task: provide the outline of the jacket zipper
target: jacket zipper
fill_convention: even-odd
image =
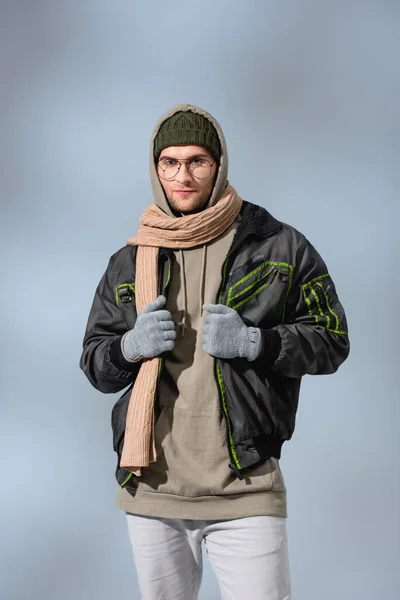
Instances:
[[[279,269],[276,267],[269,271],[252,286],[247,291],[242,294],[239,294],[235,297],[231,299],[231,302],[236,301],[231,305],[230,303],[231,308],[235,309],[250,299],[252,296],[257,294],[263,288],[273,283],[274,280],[279,277],[280,273]]]
[[[228,448],[230,459],[229,467],[235,475],[242,480],[243,476],[241,472],[242,467],[241,466],[237,456],[231,430],[231,424],[225,400],[225,392],[221,369],[217,357],[214,360],[214,373],[215,379],[219,392],[220,402],[222,406],[226,421]],[[229,254],[224,263],[222,269],[222,280],[218,292],[216,302],[221,304],[226,282],[230,256]],[[267,285],[273,282],[276,277],[280,275],[280,269],[277,267],[266,274],[267,281]],[[247,295],[251,295],[254,291],[252,288]]]
[[[230,458],[229,468],[231,469],[235,476],[242,480],[243,476],[241,473],[241,466],[238,460],[232,435],[230,420],[225,399],[225,392],[221,369],[217,358],[214,358],[214,375],[219,395],[220,401],[225,417],[227,432],[228,451]],[[222,280],[217,295],[216,302],[221,303],[226,281],[226,277],[229,263],[229,254],[224,263],[222,269]]]
[[[171,280],[171,261],[169,257],[167,258],[168,266],[168,270],[167,279],[165,284],[163,288],[163,293],[167,298],[167,293],[170,286]],[[164,360],[161,356],[159,359],[158,372],[158,376],[156,385],[155,398],[157,397],[159,383],[164,365]]]

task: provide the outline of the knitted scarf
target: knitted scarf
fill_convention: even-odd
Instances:
[[[137,245],[135,292],[137,313],[141,311],[143,307],[156,299],[158,283],[158,256],[159,248],[184,249],[203,245],[215,239],[227,230],[237,217],[243,202],[229,182],[224,192],[217,204],[198,213],[183,216],[179,218],[168,216],[154,204],[150,205],[140,217],[141,224],[136,235],[128,240],[126,244]],[[143,360],[130,397],[127,414],[124,443],[120,465],[138,476],[141,476],[141,467],[146,467],[157,459],[154,436],[154,402],[160,363],[160,357]]]

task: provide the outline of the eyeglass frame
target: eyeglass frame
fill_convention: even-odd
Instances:
[[[185,164],[186,168],[189,173],[196,179],[201,180],[205,180],[209,178],[211,174],[212,167],[216,162],[210,163],[208,159],[206,158],[203,159],[209,164],[210,171],[207,177],[202,178],[196,177],[192,171],[188,167],[186,163],[200,157],[195,155],[188,159],[183,159],[167,158],[167,160],[173,160],[180,164],[179,165],[178,170],[174,176],[170,178],[163,177],[160,175],[165,181],[173,181],[180,171],[183,162]],[[160,165],[160,161],[167,157],[160,157],[157,161],[157,167],[160,166],[161,171],[165,172],[166,169],[162,169]]]

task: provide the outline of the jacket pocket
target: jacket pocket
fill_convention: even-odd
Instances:
[[[120,284],[115,287],[115,298],[117,306],[119,307],[123,304],[131,303],[135,303],[135,283],[126,283]]]
[[[137,316],[136,310],[135,287],[135,282],[125,282],[127,283],[118,284],[114,290],[115,301],[118,308],[119,308],[127,326],[128,330],[133,328],[135,324]]]
[[[314,319],[316,324],[323,326],[334,333],[343,334],[347,334],[347,326],[342,306],[337,304],[336,299],[337,297],[333,282],[329,274],[327,273],[315,278],[302,286],[303,297],[306,303],[309,315]]]
[[[270,261],[264,261],[262,264],[238,281],[229,286],[227,297],[227,305],[233,309],[237,310],[252,299],[269,286],[274,286],[278,282],[286,288],[290,286],[293,267],[286,263]]]

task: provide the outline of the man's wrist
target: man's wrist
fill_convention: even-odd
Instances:
[[[260,329],[255,327],[247,327],[247,339],[246,358],[251,362],[255,360],[259,355],[261,351],[262,345],[262,338]]]
[[[139,362],[133,362],[126,359],[122,351],[122,336],[116,336],[113,340],[110,345],[109,354],[110,361],[116,368],[134,373],[138,370],[139,366]]]
[[[124,357],[126,361],[133,363],[140,361],[142,357],[140,354],[138,346],[134,337],[131,331],[129,331],[123,335],[121,341],[121,350]]]
[[[275,363],[281,353],[282,345],[282,340],[278,330],[271,328],[273,329],[260,329],[261,337],[261,347],[259,355],[253,363],[255,367],[271,368]]]

